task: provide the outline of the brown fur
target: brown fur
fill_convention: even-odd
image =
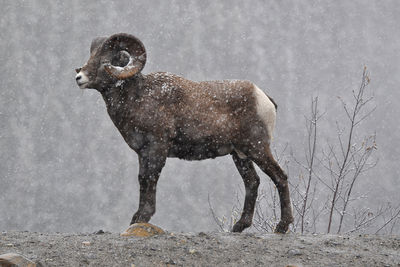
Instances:
[[[170,73],[158,72],[145,75],[138,72],[133,76],[123,80],[118,80],[107,72],[104,66],[117,59],[120,45],[112,43],[113,49],[109,48],[109,40],[119,39],[118,34],[108,38],[97,38],[92,42],[90,59],[79,71],[89,77],[89,81],[84,87],[97,89],[103,96],[110,117],[129,146],[139,154],[139,172],[140,194],[139,208],[133,217],[131,223],[149,221],[155,210],[156,184],[167,157],[175,157],[188,160],[198,160],[231,154],[245,184],[246,190],[245,204],[242,216],[238,223],[234,225],[233,231],[239,232],[251,225],[259,181],[253,166],[253,161],[266,173],[270,176],[277,186],[281,199],[281,221],[277,228],[277,232],[286,232],[292,220],[287,177],[273,158],[269,148],[269,135],[267,127],[257,113],[257,100],[254,95],[255,85],[248,81],[209,81],[199,82],[191,81]],[[247,157],[243,158],[237,155],[238,151]],[[124,40],[129,38],[123,34]]]

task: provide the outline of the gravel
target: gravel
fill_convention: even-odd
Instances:
[[[240,233],[168,233],[163,235],[146,238],[140,237],[122,237],[116,233],[109,233],[100,230],[92,234],[18,232],[10,231],[0,234],[0,255],[9,252],[19,253],[31,260],[44,266],[182,266],[400,266],[400,236],[351,235],[340,236],[336,235],[258,234]]]

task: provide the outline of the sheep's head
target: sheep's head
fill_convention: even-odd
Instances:
[[[88,61],[83,67],[76,69],[76,81],[80,88],[92,88],[101,91],[113,84],[118,80],[124,80],[132,77],[139,73],[144,67],[146,60],[146,52],[144,46],[140,40],[133,36],[128,34],[121,33],[119,34],[115,34],[108,38],[104,37],[100,37],[93,40],[90,49],[90,57]]]

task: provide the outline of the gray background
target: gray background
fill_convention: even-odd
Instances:
[[[397,1],[149,1],[14,1],[0,0],[0,230],[63,231],[85,232],[101,229],[116,232],[126,227],[138,204],[137,155],[127,146],[109,118],[100,94],[92,90],[81,91],[76,85],[74,68],[83,65],[88,58],[91,39],[119,32],[132,33],[142,40],[148,50],[148,60],[143,72],[168,71],[195,80],[226,79],[249,79],[274,98],[279,105],[274,145],[279,150],[287,143],[301,157],[305,141],[304,115],[308,114],[311,96],[319,96],[321,111],[326,112],[321,125],[321,143],[336,139],[335,120],[342,120],[344,114],[337,96],[352,101],[351,90],[359,86],[364,65],[369,68],[371,79],[370,89],[375,97],[373,104],[378,108],[369,119],[360,125],[360,135],[367,135],[376,132],[378,148],[374,158],[379,158],[379,165],[362,177],[356,188],[367,195],[365,205],[400,201],[398,176],[400,93],[398,86],[400,82],[400,5]],[[207,202],[208,193],[218,214],[228,214],[234,202],[234,194],[242,185],[241,179],[229,157],[198,162],[191,162],[169,159],[159,182],[157,210],[152,222],[168,230],[179,231],[204,231],[216,229]],[[269,179],[263,174],[263,184]],[[298,179],[294,173],[289,179]]]

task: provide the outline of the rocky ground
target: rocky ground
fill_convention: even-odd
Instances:
[[[23,232],[3,232],[0,236],[0,255],[11,252],[23,254],[28,258],[42,266],[174,266],[286,266],[290,265],[299,266],[400,266],[400,237],[387,237],[363,235],[338,236],[332,235],[302,235],[290,234],[284,235],[272,234],[194,233],[181,234],[173,233],[151,237],[122,237],[116,233],[105,233],[100,231],[93,234],[45,233]]]

